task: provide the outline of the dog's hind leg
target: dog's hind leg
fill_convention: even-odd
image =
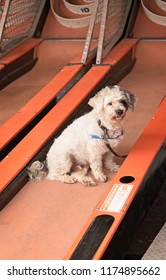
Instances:
[[[50,171],[47,176],[46,179],[53,181],[54,180],[59,181],[70,184],[74,183],[78,180],[75,178],[73,178],[75,177],[71,175],[73,174],[67,173],[62,172],[64,173],[62,173],[53,171],[53,172]]]
[[[54,180],[59,181],[70,184],[74,183],[77,181],[71,174],[71,170],[73,162],[69,154],[63,154],[58,160],[57,158],[59,157],[53,158],[51,156],[49,157],[48,158],[48,174],[46,178],[53,181]]]
[[[72,176],[68,174],[57,175],[51,176],[49,173],[46,178],[49,180],[54,180],[69,184],[71,184],[76,183],[77,179]]]
[[[83,166],[85,167],[81,167],[83,168],[77,171],[75,171],[71,173],[72,177],[76,179],[77,181],[78,182],[79,182],[87,186],[95,186],[96,184],[94,180],[89,176],[86,176],[87,173],[89,169],[89,166]]]

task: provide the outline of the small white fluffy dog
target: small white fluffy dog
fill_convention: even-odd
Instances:
[[[97,93],[94,97],[90,99],[88,104],[93,108],[90,112],[73,121],[54,142],[47,154],[46,161],[46,165],[36,160],[28,169],[28,174],[31,180],[36,181],[40,181],[43,177],[47,175],[46,179],[60,181],[66,183],[71,183],[80,182],[88,186],[96,185],[95,181],[89,176],[87,176],[87,173],[90,168],[94,177],[97,181],[105,182],[107,178],[103,171],[103,166],[111,171],[118,172],[119,167],[113,160],[114,155],[112,153],[108,148],[108,142],[112,149],[116,148],[123,136],[122,121],[129,107],[133,111],[137,100],[136,96],[128,91],[122,89],[117,85],[112,87],[107,86]]]

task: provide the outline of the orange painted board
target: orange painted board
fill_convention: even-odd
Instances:
[[[103,58],[102,64],[111,64],[113,66],[117,64],[123,57],[123,56],[135,47],[138,42],[138,39],[131,39],[125,38],[127,39],[124,39],[118,43],[104,59]]]
[[[65,259],[70,259],[75,249],[79,243],[88,228],[96,216],[105,214],[113,216],[115,220],[103,241],[94,255],[93,259],[100,259],[108,246],[116,231],[126,213],[132,202],[151,164],[160,148],[164,142],[166,135],[166,113],[165,109],[166,107],[166,97],[165,97],[156,111],[154,115],[149,123],[146,127],[142,134],[139,138],[126,159],[122,165],[120,169],[111,182],[110,186],[105,193],[97,205],[92,214],[78,236],[66,255]],[[132,176],[136,179],[134,181],[128,184],[124,184],[124,187],[128,188],[128,192],[127,196],[124,201],[122,199],[122,205],[120,204],[121,211],[117,210],[118,206],[112,202],[115,196],[116,195],[112,193],[115,192],[116,188],[120,188],[123,185],[120,181],[120,179],[125,176]]]
[[[66,66],[40,91],[24,106],[19,111],[0,127],[0,149],[1,149],[6,145],[32,120],[53,100],[59,92],[61,90],[69,83],[80,70],[82,68],[82,64],[77,64],[79,65],[74,65]]]
[[[10,152],[10,154],[3,159],[0,164],[0,168],[1,186],[0,191],[3,191],[6,187],[25,166],[56,131],[70,115],[76,108],[88,95],[91,91],[104,77],[108,72],[110,70],[110,66],[99,66],[95,67],[92,67],[89,71],[68,93],[35,127],[31,130],[29,134],[25,136],[23,140]]]
[[[14,61],[26,53],[30,50],[37,46],[37,45],[43,41],[43,39],[37,39],[31,38],[21,43],[21,44],[10,51],[2,57],[0,59],[0,63],[6,64],[7,65]]]

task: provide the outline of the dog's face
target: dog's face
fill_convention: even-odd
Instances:
[[[112,87],[107,86],[99,92],[92,98],[90,100],[88,104],[95,109],[97,113],[103,112],[107,119],[112,120],[110,121],[118,122],[122,120],[125,116],[127,111],[129,108],[133,111],[137,100],[136,96],[128,91],[122,89],[118,86],[117,85]]]

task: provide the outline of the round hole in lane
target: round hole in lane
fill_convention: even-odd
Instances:
[[[136,179],[132,176],[124,176],[120,178],[120,182],[123,183],[130,183],[134,181]]]

